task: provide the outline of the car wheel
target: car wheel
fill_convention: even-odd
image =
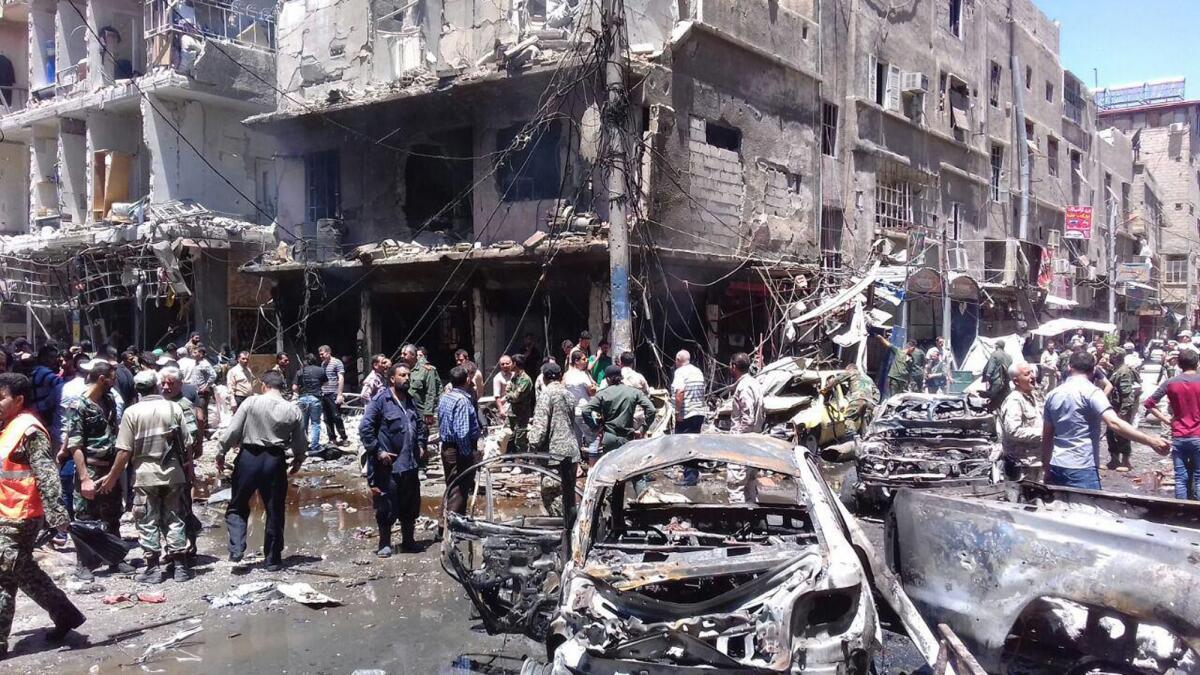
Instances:
[[[839,498],[845,507],[852,513],[857,513],[859,506],[858,492],[857,489],[860,482],[856,467],[852,467],[844,476],[839,491]]]

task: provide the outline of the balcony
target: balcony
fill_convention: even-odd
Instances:
[[[70,95],[86,86],[88,68],[85,60],[62,68],[55,71],[55,96],[59,98]]]
[[[256,11],[252,8],[235,8],[233,4],[216,0],[197,0],[190,5],[170,4],[164,0],[148,0],[144,6],[145,37],[148,44],[151,68],[158,66],[187,67],[189,59],[187,53],[197,51],[188,47],[197,40],[210,40],[270,54],[275,50],[275,18],[269,10]]]

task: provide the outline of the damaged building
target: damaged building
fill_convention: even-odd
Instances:
[[[356,344],[359,355],[392,350],[410,339],[428,347],[433,363],[450,364],[453,351],[464,346],[489,365],[527,332],[546,345],[585,330],[604,336],[609,326],[608,194],[604,187],[608,137],[599,3],[344,0],[321,3],[288,0],[279,6],[278,110],[246,120],[251,129],[272,135],[281,150],[276,162],[281,222],[304,223],[303,239],[281,255],[272,253],[245,270],[274,280],[284,323],[307,325],[304,343]],[[807,2],[625,2],[623,8],[629,55],[626,118],[633,303],[638,335],[668,350],[683,347],[714,354],[752,348],[771,327],[771,297],[792,293],[801,262],[816,260],[818,27]],[[322,307],[333,321],[305,321]],[[648,349],[642,363],[656,363]]]
[[[1164,278],[1160,247],[1171,203],[1144,156],[1150,134],[1116,121],[1059,59],[1059,28],[1029,0],[938,0],[920,12],[852,0],[617,2],[624,89],[608,101],[605,3],[595,0],[286,0],[277,4],[52,2],[6,4],[0,34],[17,76],[4,99],[0,217],[8,231],[39,241],[145,219],[135,203],[199,205],[216,217],[275,229],[275,245],[173,240],[197,301],[165,318],[125,304],[106,320],[151,345],[173,325],[199,327],[211,343],[227,341],[262,352],[330,344],[355,360],[415,340],[443,367],[460,347],[488,365],[530,333],[546,350],[585,329],[598,336],[610,332],[609,167],[624,168],[623,212],[629,216],[631,312],[644,369],[663,369],[678,347],[718,357],[765,348],[769,359],[799,341],[809,351],[830,347],[821,334],[781,335],[778,316],[816,307],[881,262],[879,278],[892,287],[892,321],[922,342],[947,332],[960,360],[976,336],[1016,333],[1055,316],[1119,320],[1122,331],[1147,335],[1161,328],[1158,289]],[[53,265],[58,259],[21,254],[23,264]],[[45,321],[72,325],[71,305]]]
[[[236,271],[239,265],[274,245],[274,140],[240,124],[246,116],[274,108],[274,4],[147,0],[31,0],[5,3],[0,24],[0,54],[12,65],[13,81],[2,87],[0,207],[0,230],[9,235],[0,246],[3,265],[4,334],[144,345],[161,344],[196,329],[211,343],[249,341],[262,320],[259,306],[270,297]]]

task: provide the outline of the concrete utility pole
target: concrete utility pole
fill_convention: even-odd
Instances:
[[[605,84],[607,92],[607,105],[602,117],[608,132],[607,188],[609,193],[609,215],[611,331],[612,353],[616,355],[633,347],[629,283],[629,234],[626,210],[627,202],[626,183],[627,167],[626,142],[628,113],[628,98],[624,82],[623,0],[602,0],[601,15],[604,26],[606,46],[606,61]]]
[[[1030,189],[1030,149],[1025,128],[1023,75],[1020,71],[1020,62],[1010,39],[1011,59],[1011,68],[1014,111],[1013,120],[1013,142],[1011,146],[1016,154],[1019,170],[1019,220],[1018,239],[1026,242],[1029,238],[1028,226]]]
[[[1115,209],[1116,201],[1111,192],[1111,188],[1105,187],[1106,193],[1105,198],[1107,206],[1108,216],[1107,241],[1108,257],[1108,277],[1107,281],[1108,311],[1108,323],[1116,324],[1116,274],[1117,266],[1116,243],[1116,229],[1117,221]]]

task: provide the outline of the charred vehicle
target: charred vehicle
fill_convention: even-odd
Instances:
[[[995,484],[1002,479],[1002,451],[994,415],[986,410],[984,400],[969,394],[942,395],[909,393],[892,396],[880,407],[862,439],[858,441],[852,453],[855,463],[842,482],[841,499],[853,511],[871,511],[886,507],[899,488],[947,488]]]
[[[564,673],[868,673],[881,641],[881,631],[867,574],[849,541],[845,521],[807,451],[761,435],[674,435],[633,442],[599,460],[589,474],[565,561],[562,552],[562,520],[535,516],[485,519],[447,514],[447,532],[442,551],[444,568],[466,588],[490,633],[522,633],[545,642],[550,661],[543,672]],[[697,486],[677,487],[671,478],[687,462],[702,462],[720,467]],[[748,470],[744,484],[718,479],[722,469]]]
[[[846,421],[846,398],[843,386],[836,387],[824,394],[822,385],[844,371],[837,370],[819,370],[809,367],[808,358],[790,357],[768,364],[754,376],[763,388],[766,434],[777,438],[793,440],[811,450],[826,447],[846,438],[848,433]],[[732,403],[727,399],[716,411],[716,428],[727,432],[731,425]]]
[[[1022,481],[995,487],[965,497],[901,489],[887,518],[885,535],[888,564],[900,579],[909,598],[931,624],[949,624],[989,672],[1164,674],[1200,673],[1200,503],[1048,486]]]

